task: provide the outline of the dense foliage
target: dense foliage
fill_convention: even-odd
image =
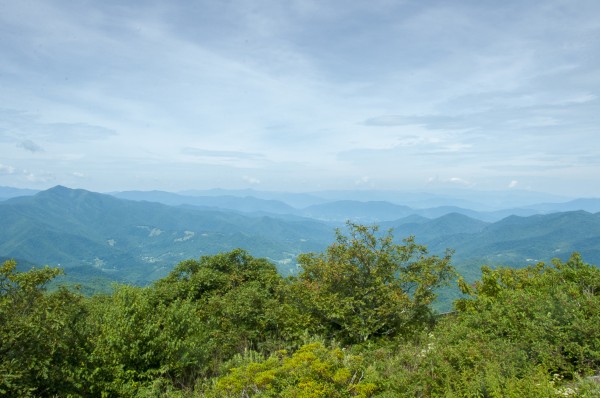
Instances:
[[[322,253],[300,255],[298,277],[282,278],[271,262],[238,250],[181,262],[168,276],[147,287],[116,285],[111,293],[89,297],[64,289],[46,293],[45,286],[61,271],[47,268],[18,273],[14,261],[6,261],[0,268],[0,396],[176,397],[506,397],[600,396],[600,386],[594,382],[600,367],[600,270],[574,255],[568,260],[519,268],[482,268],[482,278],[473,284],[458,280],[463,296],[454,302],[455,311],[444,315],[435,314],[431,306],[438,290],[454,277],[449,254],[443,257],[432,256],[411,238],[396,244],[390,234],[379,234],[377,228],[350,224],[347,235],[339,232],[335,243]]]
[[[405,334],[418,329],[431,318],[430,306],[435,297],[435,289],[445,284],[453,273],[449,254],[443,258],[428,255],[425,247],[415,244],[412,238],[406,239],[403,245],[394,244],[391,232],[383,237],[376,237],[377,228],[351,224],[350,236],[345,236],[338,230],[337,241],[321,254],[304,254],[299,257],[301,272],[293,287],[301,301],[301,308],[312,317],[312,324],[322,325],[325,335],[350,344],[363,342],[375,337]]]

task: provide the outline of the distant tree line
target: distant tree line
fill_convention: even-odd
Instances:
[[[600,368],[600,270],[574,254],[568,261],[534,265],[522,269],[482,267],[482,278],[473,284],[458,280],[463,296],[455,301],[453,313],[441,317],[432,308],[437,290],[458,277],[451,265],[451,253],[435,257],[411,238],[395,244],[391,232],[380,234],[376,227],[349,224],[346,233],[338,231],[335,242],[323,252],[299,255],[300,274],[285,279],[267,259],[255,258],[241,250],[180,262],[168,276],[147,287],[116,285],[112,293],[86,297],[72,289],[61,288],[51,293],[44,286],[63,271],[49,267],[17,273],[15,261],[5,261],[0,268],[0,396],[145,397],[513,397],[599,396],[600,388],[593,377]]]

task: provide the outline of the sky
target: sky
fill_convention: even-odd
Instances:
[[[104,192],[133,189],[174,191],[211,188],[304,191],[336,189],[434,191],[453,187],[478,190],[529,190],[572,196],[600,196],[600,3],[596,0],[499,1],[283,0],[116,1],[0,0],[0,186],[42,189],[58,184]]]

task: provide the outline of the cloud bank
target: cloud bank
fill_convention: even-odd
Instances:
[[[81,184],[96,190],[141,189],[241,188],[259,181],[264,189],[297,190],[354,188],[364,175],[370,179],[359,187],[431,189],[430,176],[439,175],[439,182],[459,178],[480,189],[509,189],[506,181],[546,192],[600,195],[600,189],[589,184],[600,172],[598,143],[600,68],[600,3],[590,0],[531,2],[392,2],[381,0],[365,3],[261,0],[256,2],[213,2],[75,3],[59,0],[4,3],[0,17],[0,147],[5,166],[0,184],[39,187],[50,181]],[[54,179],[29,179],[17,170],[27,170],[35,175],[51,174]]]

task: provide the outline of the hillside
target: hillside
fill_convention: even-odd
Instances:
[[[66,268],[68,274],[78,280],[103,277],[113,280],[144,284],[163,276],[180,260],[231,250],[240,246],[256,256],[270,258],[284,275],[296,272],[296,255],[307,252],[320,251],[334,239],[334,226],[324,222],[287,214],[269,215],[219,209],[210,209],[180,205],[180,195],[171,197],[157,192],[157,198],[173,200],[177,207],[158,203],[120,199],[112,196],[59,186],[33,195],[9,199],[0,203],[0,216],[4,226],[0,231],[0,257],[18,259],[20,264],[57,265]],[[555,256],[564,260],[576,250],[590,263],[600,263],[600,214],[581,211],[523,217],[511,216],[494,223],[487,222],[459,213],[450,213],[432,219],[411,213],[412,209],[387,203],[346,201],[310,207],[314,213],[342,220],[353,218],[368,224],[376,221],[370,218],[360,218],[364,213],[383,217],[411,214],[393,221],[378,222],[382,230],[393,229],[397,240],[413,235],[418,243],[426,245],[432,253],[441,254],[447,249],[454,249],[453,261],[458,270],[465,275],[476,276],[481,264],[522,266],[539,260],[548,261]],[[249,199],[262,206],[271,202]],[[214,201],[223,198],[214,195]],[[341,220],[333,224],[341,226]]]
[[[404,236],[407,235],[413,235],[425,241],[430,242],[443,237],[452,236],[459,234],[476,234],[484,230],[488,223],[457,213],[450,213],[431,220],[424,218],[418,219],[408,218],[385,224],[395,230],[397,234]]]
[[[540,260],[548,260],[553,257],[565,260],[575,251],[579,252],[586,260],[596,264],[600,262],[600,213],[593,214],[585,211],[574,211],[527,217],[510,216],[496,223],[490,225],[473,237],[463,236],[449,243],[454,243],[456,250],[466,257],[481,258],[490,261],[512,265],[522,263],[525,255],[528,262],[534,262]]]
[[[59,265],[66,268],[82,267],[101,271],[116,279],[134,282],[146,282],[165,275],[172,266],[181,260],[240,247],[250,250],[256,255],[267,257],[278,263],[282,272],[287,272],[293,258],[300,252],[320,250],[323,242],[332,236],[331,228],[309,220],[287,222],[268,217],[249,217],[229,212],[183,209],[156,203],[122,200],[106,195],[80,190],[73,190],[59,186],[32,196],[10,199],[0,204],[0,216],[6,226],[0,232],[0,254],[5,257],[21,258],[36,264]]]

